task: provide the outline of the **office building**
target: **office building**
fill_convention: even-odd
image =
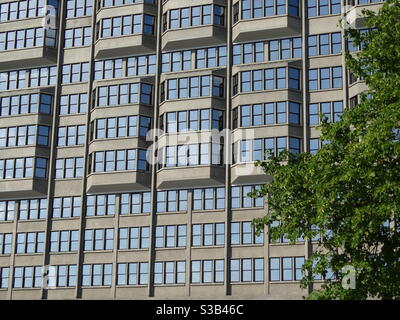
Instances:
[[[5,1],[0,2],[0,299],[255,299],[302,299],[312,288],[300,289],[301,267],[316,245],[315,239],[289,244],[286,238],[272,244],[266,231],[256,235],[251,219],[264,216],[267,209],[264,199],[247,195],[271,180],[253,163],[281,150],[316,152],[321,144],[317,127],[320,113],[336,122],[345,108],[354,104],[365,85],[344,69],[344,50],[359,50],[346,41],[338,22],[345,17],[354,27],[363,28],[363,19],[357,16],[363,8],[377,10],[382,2],[370,0],[193,0],[51,0]],[[316,277],[314,288],[318,287],[323,279]]]

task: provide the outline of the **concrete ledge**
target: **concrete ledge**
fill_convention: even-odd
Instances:
[[[136,34],[138,35],[132,35],[106,38],[102,38],[97,41],[95,45],[95,59],[103,59],[115,57],[119,57],[142,54],[152,54],[156,49],[156,36],[150,35]]]
[[[233,42],[256,41],[261,39],[280,38],[292,36],[301,36],[302,25],[301,22],[301,17],[296,17],[285,15],[279,16],[265,17],[257,19],[241,20],[233,26],[232,35]]]
[[[182,50],[186,48],[207,47],[218,45],[226,45],[226,28],[221,26],[205,25],[188,28],[176,29],[171,29],[166,31],[162,36],[162,50],[165,51],[178,50]]]
[[[127,171],[123,172],[95,173],[88,176],[87,183],[87,193],[99,193],[122,192],[128,192],[146,190],[150,189],[151,177],[150,173],[141,172],[133,171]]]
[[[24,48],[7,51],[0,51],[0,70],[9,70],[25,68],[33,68],[36,66],[42,67],[43,66],[55,64],[57,63],[57,49],[40,46],[42,47]]]
[[[157,177],[158,183],[157,188],[163,189],[184,188],[193,188],[193,186],[199,187],[215,186],[219,186],[224,185],[225,175],[225,169],[222,165],[221,167],[215,166],[192,166],[188,167],[182,167],[164,168],[157,172]]]

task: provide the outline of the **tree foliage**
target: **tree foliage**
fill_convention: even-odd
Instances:
[[[400,119],[400,1],[388,0],[377,14],[370,11],[364,11],[366,27],[373,28],[370,32],[364,33],[351,29],[344,31],[355,45],[362,44],[363,50],[355,54],[346,53],[346,65],[355,76],[363,78],[369,89],[361,95],[361,101],[355,106],[345,110],[340,121],[331,124],[324,118],[320,127],[322,140],[326,142],[316,154],[302,153],[297,155],[284,151],[275,157],[271,155],[267,161],[256,163],[274,180],[252,196],[268,196],[268,213],[264,216],[253,221],[259,231],[275,221],[281,221],[279,226],[269,228],[270,237],[275,240],[284,235],[293,242],[302,235],[307,239],[323,234],[317,248],[304,265],[305,276],[300,285],[305,288],[313,282],[313,275],[331,270],[335,276],[334,280],[325,280],[322,288],[311,292],[307,299],[365,299],[369,298],[400,299],[400,240],[399,236],[400,186],[400,143],[397,135]],[[356,269],[356,288],[345,290],[340,282],[346,274],[341,268],[350,265]]]

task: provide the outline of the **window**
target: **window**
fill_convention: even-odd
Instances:
[[[80,125],[78,126],[58,127],[58,131],[57,146],[61,147],[65,146],[69,146],[82,145],[85,143],[86,127],[85,125]]]
[[[0,128],[0,147],[8,147],[23,146],[32,145],[47,146],[49,141],[49,137],[50,127],[46,126],[39,126],[32,125],[28,126],[20,126],[16,127]]]
[[[128,117],[109,118],[97,119],[92,123],[92,127],[95,134],[91,138],[91,140],[96,139],[101,139],[121,137],[138,136],[146,136],[148,131],[150,130],[151,118],[143,116],[130,116]]]
[[[122,70],[122,65],[123,59],[112,59],[108,60],[105,60],[95,61],[94,66],[94,80],[99,80],[108,79],[119,78],[123,77]]]
[[[174,79],[170,79],[160,85],[167,88],[166,89],[167,94],[166,99],[169,100],[191,98],[206,96],[224,97],[224,80],[222,77],[214,76],[201,76],[199,77],[184,78]],[[211,85],[214,85],[215,90],[210,90]]]
[[[279,243],[277,244],[286,243],[290,243],[290,239],[285,236],[283,236],[278,239],[274,240],[270,237],[269,242],[272,243]],[[270,230],[276,228],[280,226],[280,222],[278,221],[274,221],[274,222],[270,224],[269,228]],[[296,239],[297,244],[298,243],[301,242],[304,242],[304,239],[301,235],[300,237]]]
[[[244,222],[231,222],[231,245],[256,244],[264,244],[264,232],[261,232],[258,236],[256,233],[256,229],[252,227],[251,222],[242,221]]]
[[[114,229],[86,229],[84,236],[84,251],[113,250],[114,236]]]
[[[52,96],[43,94],[26,94],[28,95],[12,96],[8,96],[0,97],[0,117],[5,116],[35,113],[47,114],[51,113],[52,100]]]
[[[311,56],[324,55],[341,53],[341,49],[342,39],[341,32],[337,32],[335,33],[315,35],[308,36],[308,55]]]
[[[175,261],[171,262],[154,262],[154,285],[165,284],[185,284],[186,262],[184,261]]]
[[[246,92],[268,90],[282,89],[287,88],[291,89],[300,90],[300,70],[293,68],[287,68],[283,67],[281,68],[273,68],[261,70],[246,71],[240,72],[240,92]]]
[[[293,68],[289,68],[289,88],[300,90],[300,70]]]
[[[123,35],[140,34],[154,34],[154,29],[155,17],[150,15],[144,14],[136,14],[132,15],[128,15],[120,17],[106,18],[101,20],[101,27],[100,32],[101,38],[115,37]]]
[[[253,231],[250,223],[246,222],[242,223],[242,240],[241,238],[242,244],[252,244],[253,242],[252,231]],[[248,206],[243,206],[246,207]]]
[[[329,1],[327,0],[320,0],[319,3],[319,15],[328,15],[329,13]]]
[[[199,49],[195,50],[195,69],[210,68],[222,66],[225,66],[227,62],[227,50],[226,45],[222,47],[213,47],[205,49]]]
[[[53,197],[52,210],[52,217],[55,218],[64,218],[79,217],[81,214],[81,197],[55,197],[54,199]]]
[[[241,20],[253,19],[278,15],[283,15],[287,13],[294,16],[299,16],[299,0],[288,0],[290,1],[282,0],[241,0]]]
[[[0,201],[0,221],[12,221],[14,220],[16,204],[16,201]]]
[[[360,41],[360,43],[356,43],[350,38],[348,38],[346,44],[346,49],[351,52],[360,51],[361,51],[365,48],[366,44],[364,41]],[[370,32],[375,31],[376,31],[376,28],[360,28],[358,30],[360,34],[364,35]]]
[[[327,89],[342,88],[342,67],[340,66],[338,67],[332,67],[317,69],[309,69],[309,81],[308,79],[309,90],[322,90]]]
[[[112,264],[84,264],[82,271],[82,286],[94,286],[92,287],[101,286],[111,286],[112,278]]]
[[[38,288],[42,287],[42,267],[40,266],[27,266],[23,267],[15,267],[14,270],[13,288]]]
[[[197,6],[195,7],[191,7],[191,25],[193,26],[197,26],[201,24],[201,6]]]
[[[321,142],[319,138],[313,138],[309,139],[309,152],[312,154],[316,154],[321,147]]]
[[[294,280],[299,281],[303,278],[303,273],[302,268],[304,264],[305,260],[305,258],[303,257],[295,257],[294,260]]]
[[[195,260],[191,262],[191,283],[224,283],[224,260]]]
[[[186,247],[186,238],[187,236],[186,225],[169,225],[167,226],[156,226],[156,233],[155,237],[156,241],[155,248],[167,248]]]
[[[126,150],[117,150],[101,151],[92,153],[89,157],[91,162],[90,173],[103,172],[112,172],[137,170],[142,171],[149,171],[149,166],[146,157],[146,150],[138,149],[130,149]]]
[[[287,149],[294,153],[300,153],[301,142],[301,138],[288,137],[277,137],[275,138],[263,138],[251,140],[242,140],[234,144],[234,160],[238,159],[238,162],[247,162],[263,160],[267,160],[271,154],[277,156],[282,150]],[[289,148],[286,146],[289,145]]]
[[[187,7],[188,8],[173,9],[168,11],[167,16],[164,17],[165,21],[163,28],[163,31],[170,29],[186,28],[192,26],[207,25],[212,23],[211,18],[213,14],[213,24],[223,26],[225,23],[225,8],[221,6],[217,5],[201,5],[203,6]]]
[[[152,98],[152,92],[153,88],[152,85],[143,83],[132,83],[130,84],[125,84],[109,86],[103,86],[97,88],[97,106],[102,107],[141,103],[146,104],[151,104]]]
[[[130,228],[119,228],[119,249],[144,249],[149,248],[150,232],[149,227],[134,227]]]
[[[176,166],[176,155],[175,151],[176,151],[174,147],[166,147],[165,150],[165,165],[168,167]]]
[[[47,86],[54,85],[56,80],[56,66],[50,67],[44,67],[37,69],[10,71],[0,72],[0,90],[4,91],[7,90],[11,90],[27,88],[42,86]]]
[[[0,233],[0,255],[7,255],[11,254],[12,242],[12,233],[7,234],[3,233]],[[1,286],[0,288],[2,288]]]
[[[44,251],[44,239],[45,233],[43,232],[30,232],[26,233],[17,233],[16,238],[16,254],[35,253],[43,253]]]
[[[63,95],[61,96],[60,101],[59,114],[62,115],[76,114],[81,113],[85,113],[87,110],[88,106],[88,102],[87,100],[88,98],[86,93],[80,93],[82,94]]]
[[[78,0],[67,0],[67,8],[66,17],[68,18],[84,16],[88,16],[92,15],[93,9],[93,0],[82,0],[84,1]]]
[[[15,159],[0,159],[0,179],[9,179],[32,178],[46,178],[47,172],[47,159],[41,158],[19,158]]]
[[[163,166],[166,167],[199,166],[200,165],[222,165],[223,153],[223,144],[205,143],[200,144],[195,144],[174,146],[170,146],[164,147],[163,152],[164,157],[163,162],[159,164],[159,167]]]
[[[155,17],[150,15],[146,15],[145,13],[144,18],[143,33],[146,34],[154,34],[155,28]],[[135,26],[134,27],[135,29]]]
[[[89,69],[89,63],[87,62],[82,62],[84,63],[67,64],[62,66],[62,81],[60,81],[64,84],[71,83],[86,82],[88,81]]]
[[[62,179],[79,178],[83,176],[83,166],[84,158],[58,158],[57,160],[56,158],[55,175],[55,179]]]
[[[151,212],[150,193],[148,192],[141,193],[121,194],[120,203],[120,214],[124,215],[127,214],[145,214]]]
[[[190,131],[207,130],[217,129],[218,130],[222,130],[224,125],[223,119],[223,111],[215,109],[210,110],[208,109],[199,109],[195,110],[175,112],[168,112],[165,117],[166,123],[165,122],[166,132],[169,133],[184,132],[190,130]]]
[[[28,87],[47,86],[54,85],[56,84],[57,76],[57,70],[55,66],[53,67],[42,67],[37,69],[33,69],[29,70],[29,83]]]
[[[274,40],[269,41],[269,60],[271,61],[287,59],[302,58],[302,40],[300,36],[295,38],[290,38],[286,39]]]
[[[151,74],[155,74],[156,68],[156,56],[154,55],[150,55],[146,56],[141,56],[131,57],[127,58],[127,69],[126,76],[134,76]]]
[[[282,258],[282,280],[285,281],[289,281],[293,280],[293,260],[294,259],[285,257],[286,258]]]
[[[343,112],[343,101],[333,101],[329,102],[315,103],[309,104],[309,125],[316,125],[320,124],[320,114],[324,118],[326,118],[328,122],[335,122],[339,121],[341,116]]]
[[[192,247],[201,246],[220,246],[224,245],[225,241],[224,236],[225,238],[225,227],[224,223],[210,223],[206,224],[192,224]]]
[[[117,285],[148,285],[148,274],[149,270],[147,262],[134,262],[132,263],[118,263],[117,268]]]
[[[62,231],[52,231],[50,235],[50,252],[74,252],[78,251],[79,231],[77,230],[66,230]]]
[[[270,258],[269,269],[269,277],[270,281],[278,281],[281,279],[280,264],[281,261],[280,258]]]
[[[89,195],[87,196],[86,205],[86,216],[101,216],[114,215],[116,211],[116,196],[113,194],[110,194],[106,195]]]
[[[279,258],[270,258],[269,265],[269,277],[270,281],[299,281],[302,279],[303,275],[302,271],[302,267],[304,263],[304,257],[283,257]]]
[[[286,123],[295,124],[300,124],[300,104],[295,102],[287,101],[282,102],[268,103],[263,104],[245,105],[239,107],[236,111],[241,121],[234,126],[245,127],[276,124]]]
[[[331,122],[332,118],[331,120],[330,103],[321,103],[321,112],[323,117],[327,119],[328,122]]]
[[[11,20],[17,20],[29,18],[43,16],[43,8],[47,1],[39,0],[30,0],[28,1],[16,1],[0,4],[0,22],[3,22]],[[57,11],[57,2],[52,1],[48,1],[48,4],[54,6]]]
[[[7,289],[9,285],[9,280],[10,268],[8,267],[0,267],[0,289]]]
[[[5,32],[0,32],[0,51],[5,51],[26,48],[37,47],[41,47],[44,45],[50,47],[55,47],[55,41],[50,41],[55,39],[55,30],[41,28],[32,28],[28,29],[16,30]]]
[[[187,190],[171,190],[167,191],[157,191],[157,213],[168,212],[176,212],[183,211],[181,212],[187,211]]]
[[[230,259],[230,269],[231,281],[232,283],[241,282],[264,282],[264,258],[246,258],[244,259]]]
[[[308,8],[307,6],[308,17],[320,16],[324,15],[335,14],[340,14],[341,12],[341,1],[339,0],[312,0],[308,1]]]
[[[75,265],[59,265],[55,266],[49,266],[49,276],[48,281],[49,287],[57,287],[55,288],[64,287],[75,287],[77,283],[77,266]]]
[[[248,91],[257,91],[262,90],[263,85],[262,78],[262,72],[261,70],[257,70],[252,72],[253,74],[253,80],[252,89]]]
[[[225,190],[224,186],[219,188],[215,188],[195,189],[193,191],[193,211],[200,210],[200,211],[207,210],[216,210],[225,208]]]
[[[65,29],[64,48],[78,47],[91,45],[92,41],[92,28],[90,27],[83,27],[79,28]]]
[[[45,219],[47,216],[47,199],[33,199],[29,200],[20,200],[19,205],[19,214],[18,219],[21,220],[28,220]]]

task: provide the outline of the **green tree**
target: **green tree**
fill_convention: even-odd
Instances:
[[[400,143],[398,136],[400,117],[400,1],[388,0],[377,14],[364,10],[366,28],[372,28],[370,32],[364,33],[351,29],[344,31],[354,44],[363,46],[363,50],[355,54],[346,53],[346,64],[353,74],[364,79],[369,90],[361,94],[361,102],[345,111],[337,123],[329,123],[324,118],[320,127],[322,141],[328,142],[315,154],[303,153],[296,155],[285,151],[275,157],[271,155],[267,161],[256,163],[274,180],[252,196],[267,196],[268,206],[266,215],[253,221],[259,231],[268,224],[270,237],[275,240],[284,235],[293,242],[300,236],[310,239],[319,234],[323,234],[317,248],[303,266],[305,275],[300,285],[305,289],[313,282],[313,274],[325,274],[329,269],[336,275],[334,280],[325,280],[322,288],[311,292],[307,299],[365,299],[369,298],[400,299],[400,240],[399,236],[400,186]],[[342,287],[342,280],[347,274],[342,268],[350,265],[356,269],[356,288],[347,290]],[[274,221],[280,221],[280,226],[270,226]]]

